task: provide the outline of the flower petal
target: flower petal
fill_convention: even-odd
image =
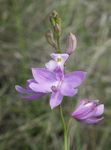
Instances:
[[[38,84],[36,83],[32,83],[28,86],[35,92],[37,92],[48,93],[52,91],[51,89],[52,85],[49,83]]]
[[[102,104],[100,105],[98,105],[96,109],[95,116],[99,116],[103,114],[104,110],[104,105]]]
[[[59,58],[62,59],[61,63],[64,64],[68,58],[70,56],[68,54],[64,53],[65,54],[60,54],[52,53],[51,56],[57,63],[57,59]]]
[[[67,82],[63,82],[61,86],[60,90],[62,94],[62,95],[67,96],[71,96],[71,97],[77,94],[78,90],[79,89],[74,89],[71,85],[66,83]]]
[[[61,91],[56,91],[58,92],[52,92],[51,98],[50,99],[50,103],[51,109],[53,109],[59,105],[61,104],[63,97],[63,95],[59,92]]]
[[[56,76],[56,78],[59,82],[60,81],[64,78],[64,74],[63,70],[59,67],[58,66],[55,70]]]
[[[84,105],[84,101],[81,102],[83,103],[79,102],[81,104],[77,106],[75,110],[72,114],[72,116],[76,117],[74,118],[79,118],[83,117],[91,112],[92,112],[95,107],[93,103],[94,102],[92,102],[85,104]]]
[[[27,100],[38,100],[39,98],[45,96],[43,95],[47,95],[44,93],[37,93],[33,95],[22,96],[24,97],[21,97]]]
[[[32,93],[32,90],[31,89],[27,89],[20,87],[22,86],[16,85],[15,87],[16,91],[17,91],[22,94],[27,94]]]
[[[54,60],[50,60],[49,62],[45,64],[46,68],[50,71],[54,71],[56,69],[57,65],[57,64]]]
[[[94,117],[95,109],[89,110],[91,109],[88,110],[82,114],[77,116],[80,117],[81,120],[87,119],[93,117]]]
[[[69,73],[64,76],[64,82],[69,83],[71,86],[72,84],[74,88],[77,87],[82,84],[82,83],[86,76],[86,72],[80,71],[76,71]]]
[[[82,121],[86,123],[89,124],[96,124],[100,122],[103,118],[103,117],[99,118],[89,118],[85,120]]]
[[[39,83],[45,83],[43,82],[48,83],[46,82],[51,83],[56,81],[56,76],[54,72],[50,71],[45,68],[32,68],[32,73],[35,80]]]

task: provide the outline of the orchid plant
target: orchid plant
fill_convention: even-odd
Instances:
[[[47,33],[46,36],[47,40],[50,45],[56,49],[56,53],[52,53],[51,56],[51,60],[45,64],[43,68],[32,68],[32,72],[33,78],[26,81],[26,88],[24,88],[18,85],[14,86],[19,93],[23,94],[23,98],[29,100],[33,100],[38,99],[50,93],[51,95],[49,102],[51,109],[53,109],[57,107],[59,107],[64,133],[64,150],[68,150],[68,131],[66,123],[64,117],[61,102],[62,104],[63,97],[66,96],[72,97],[76,95],[78,91],[79,86],[82,84],[85,79],[87,75],[87,72],[83,71],[74,71],[66,74],[65,71],[65,64],[67,60],[74,51],[76,47],[77,43],[76,37],[73,33],[69,33],[67,40],[67,48],[65,53],[62,53],[60,46],[61,25],[61,20],[57,12],[53,11],[50,17],[50,20],[52,27],[53,30]],[[78,102],[78,103],[73,113],[72,114],[72,118],[80,122],[88,124],[95,124],[99,122],[103,119],[102,115],[104,111],[104,106],[103,104],[99,104],[99,100],[93,100],[83,99]]]

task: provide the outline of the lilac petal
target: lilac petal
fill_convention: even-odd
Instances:
[[[57,65],[57,64],[54,60],[50,60],[49,62],[45,64],[46,68],[50,71],[52,71],[56,73],[56,78],[57,80],[61,80],[63,77],[64,76],[63,69],[61,69],[61,67]]]
[[[27,100],[38,100],[39,98],[45,96],[43,95],[47,95],[44,93],[37,93],[33,95],[22,96],[24,97],[21,97]]]
[[[56,77],[55,73],[48,70],[44,68],[32,68],[32,73],[35,80],[39,83],[43,83],[46,82],[44,83],[48,82],[51,83],[56,81]]]
[[[89,100],[87,99],[83,99],[79,101],[76,107],[78,110],[82,108],[83,108],[83,106],[87,103],[88,103]]]
[[[63,97],[63,95],[59,92],[61,91],[56,91],[58,92],[53,92],[50,99],[50,103],[51,109],[53,109],[59,105],[61,104]]]
[[[81,71],[75,71],[71,73],[74,73],[75,76],[77,76],[82,80],[84,80],[86,78],[87,72]]]
[[[88,111],[80,115],[80,119],[82,120],[87,119],[94,116],[95,112],[96,109],[91,109],[93,110],[88,110]]]
[[[64,78],[64,74],[63,70],[59,67],[58,66],[55,70],[56,76],[57,81],[58,80],[62,80]]]
[[[84,116],[90,112],[94,109],[94,107],[93,103],[89,103],[85,105],[83,104],[81,104],[79,108],[78,106],[76,109],[72,114],[72,116],[80,117]]]
[[[61,84],[61,89],[60,90],[62,95],[67,96],[71,96],[71,97],[75,95],[76,93],[77,95],[78,89],[73,89],[75,88],[71,87],[71,85],[63,82],[62,86]]]
[[[74,88],[79,86],[81,83],[82,85],[82,83],[86,76],[86,72],[80,71],[76,71],[69,73],[65,75],[64,80],[64,82],[66,82],[72,85],[73,85]]]
[[[27,94],[32,93],[32,90],[28,89],[25,89],[18,85],[15,86],[16,91],[17,91],[22,94]]]
[[[48,93],[52,91],[51,88],[53,85],[49,83],[38,84],[36,83],[32,83],[28,86],[35,92],[37,92]]]
[[[66,54],[61,54],[61,57],[63,61],[63,65],[69,57],[69,55],[65,53]]]
[[[101,116],[103,114],[104,110],[104,105],[102,103],[100,106],[99,104],[96,108],[95,116]]]
[[[34,79],[28,79],[27,81],[27,85],[28,85],[33,82],[37,83],[36,82]]]
[[[89,118],[83,121],[84,122],[88,124],[96,124],[100,122],[103,118],[103,117],[99,118]]]
[[[50,71],[54,71],[56,69],[57,65],[57,64],[54,60],[50,60],[49,62],[45,64],[46,68]]]
[[[38,83],[33,79],[29,79],[28,81],[27,79],[26,86],[27,89],[32,91],[29,86],[29,84],[33,82]]]

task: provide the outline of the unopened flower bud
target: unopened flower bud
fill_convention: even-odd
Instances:
[[[102,116],[104,112],[104,104],[99,104],[99,101],[97,100],[92,100],[84,99],[80,101],[75,110],[72,114],[72,117],[78,121],[89,124],[96,124],[100,122],[103,118]]]
[[[50,22],[53,27],[54,27],[56,23],[55,19],[57,15],[58,17],[58,13],[55,11],[53,11],[50,16]]]
[[[52,13],[52,15],[55,19],[56,15],[57,17],[58,15],[57,11],[53,10]]]
[[[55,10],[51,13],[50,18],[50,22],[53,27],[53,29],[56,25],[57,23],[60,27],[61,25],[61,19],[56,11]]]
[[[56,48],[56,44],[54,40],[53,34],[51,30],[50,29],[47,33],[46,31],[46,35],[45,35],[48,43],[53,47]]]
[[[70,33],[69,34],[67,40],[67,46],[66,53],[70,55],[72,54],[72,53],[75,49],[77,45],[77,40],[74,34]]]

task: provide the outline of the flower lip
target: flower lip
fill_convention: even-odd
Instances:
[[[58,64],[60,62],[62,62],[62,58],[59,58],[58,56],[57,60]]]
[[[62,56],[64,54],[58,54],[52,53],[51,55],[52,59],[53,60],[51,60],[47,63],[45,65],[48,70],[52,71],[57,72],[57,70],[61,69],[62,72],[64,69],[64,64],[67,58],[68,58],[66,53],[65,58]]]
[[[52,53],[51,56],[54,61],[59,65],[64,65],[64,64],[68,58],[70,56],[68,54],[64,53],[65,54]]]

